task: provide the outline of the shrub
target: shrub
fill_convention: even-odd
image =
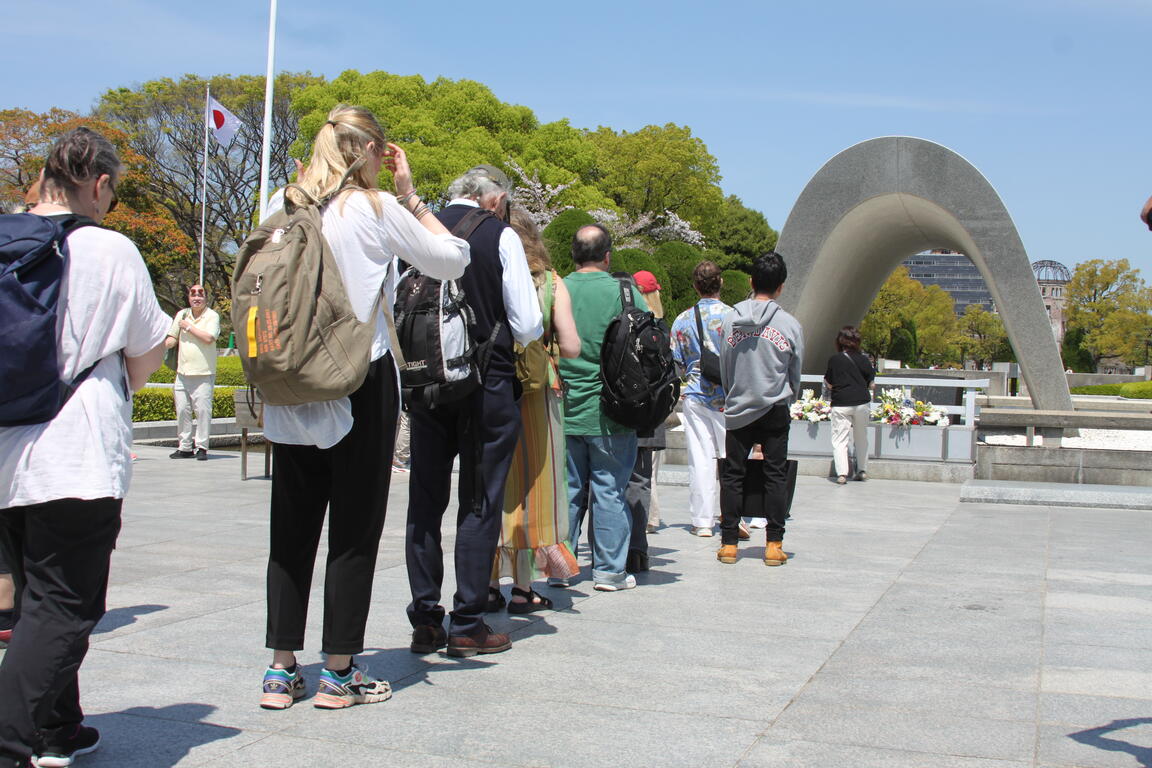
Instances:
[[[1120,385],[1121,395],[1126,398],[1141,399],[1152,399],[1152,381],[1147,381],[1143,382],[1131,382]]]
[[[729,269],[722,272],[723,285],[720,296],[721,300],[730,306],[734,306],[735,304],[748,298],[751,287],[749,274],[738,270]]]
[[[559,275],[563,276],[571,272],[575,267],[571,257],[571,244],[576,231],[581,227],[590,224],[595,223],[595,219],[587,212],[576,209],[569,209],[556,216],[542,232],[544,242],[548,249],[554,268]]]
[[[1087,385],[1074,387],[1070,388],[1071,394],[1092,395],[1103,395],[1118,396],[1122,395],[1122,384],[1103,384],[1099,385]]]
[[[173,390],[169,388],[149,387],[134,394],[132,422],[163,421],[175,420],[176,416]],[[233,393],[237,390],[233,386],[214,389],[213,402],[213,418],[231,418],[235,416]]]

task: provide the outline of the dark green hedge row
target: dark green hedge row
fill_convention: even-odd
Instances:
[[[242,370],[240,358],[232,356],[218,358],[215,384],[222,386],[246,387],[247,383]],[[174,383],[176,373],[164,365],[149,378],[150,383]]]
[[[167,421],[176,419],[173,390],[168,388],[146,388],[134,394],[132,422]],[[213,398],[213,418],[230,418],[235,416],[233,395],[235,388],[216,388]]]

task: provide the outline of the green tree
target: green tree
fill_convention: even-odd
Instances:
[[[747,208],[737,196],[730,195],[724,199],[713,224],[704,226],[713,233],[708,239],[709,247],[717,250],[724,255],[712,259],[723,269],[739,269],[749,273],[755,258],[775,248],[778,237],[777,232],[769,226],[763,214],[753,209]]]
[[[910,277],[905,267],[901,266],[895,270],[881,288],[860,325],[863,349],[872,354],[925,364],[943,364],[953,359],[956,354],[956,319],[950,295],[937,286],[925,286]],[[914,330],[915,336],[909,333],[909,342],[912,346],[913,358],[897,357],[888,347],[897,329],[905,326]]]
[[[726,304],[733,306],[737,303],[746,299],[751,291],[750,275],[742,271],[729,269],[722,273],[723,283],[720,298]]]
[[[987,312],[979,304],[972,304],[967,306],[958,323],[958,328],[963,355],[973,360],[978,368],[1002,359],[1004,349],[1007,344],[1007,335],[999,315]]]
[[[1092,355],[1083,346],[1085,334],[1083,329],[1073,326],[1067,326],[1061,347],[1061,355],[1065,368],[1076,372],[1087,373],[1095,372],[1096,368]]]
[[[1143,343],[1152,329],[1152,320],[1148,317],[1152,309],[1152,294],[1144,283],[1137,269],[1131,268],[1127,259],[1111,260],[1095,259],[1076,265],[1070,283],[1065,287],[1067,325],[1081,329],[1085,333],[1079,345],[1092,356],[1093,370],[1102,358],[1108,356],[1120,356],[1131,365],[1141,361],[1143,356]]]
[[[263,119],[264,77],[252,76],[219,76],[208,79],[186,74],[181,80],[162,79],[147,82],[137,87],[112,89],[102,96],[95,114],[126,133],[129,145],[148,167],[144,183],[147,194],[169,213],[180,230],[194,243],[200,242],[201,216],[200,187],[203,165],[205,88],[210,84],[213,95],[243,122],[230,147],[223,148],[210,138],[205,241],[205,281],[216,297],[228,296],[233,255],[252,227],[257,214]],[[273,189],[286,183],[294,168],[287,151],[296,137],[297,117],[290,107],[293,93],[321,79],[310,74],[284,74],[277,76],[273,111],[270,176]]]
[[[901,326],[893,330],[888,346],[887,357],[901,362],[905,367],[912,367],[916,356],[915,342],[909,331],[905,327]]]
[[[690,128],[669,123],[663,126],[650,125],[634,132],[618,132],[603,126],[588,135],[598,152],[597,166],[586,179],[609,197],[619,208],[630,214],[673,212],[688,221],[708,237],[713,234],[700,228],[706,224],[713,225],[723,202],[718,165],[702,140],[692,135]]]

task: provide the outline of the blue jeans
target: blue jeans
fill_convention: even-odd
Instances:
[[[592,549],[593,581],[600,583],[623,583],[626,578],[626,561],[631,528],[631,516],[625,501],[625,492],[636,458],[638,442],[634,431],[615,435],[567,436],[567,474],[571,541],[574,552],[580,536],[581,491],[585,483],[589,483],[589,502],[595,534]]]

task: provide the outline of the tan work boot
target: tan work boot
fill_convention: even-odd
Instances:
[[[764,564],[767,566],[779,566],[785,564],[788,560],[788,556],[782,549],[782,541],[768,541],[765,551],[764,558]]]
[[[728,564],[734,564],[737,560],[737,545],[722,545],[717,554],[717,558],[720,562]]]

